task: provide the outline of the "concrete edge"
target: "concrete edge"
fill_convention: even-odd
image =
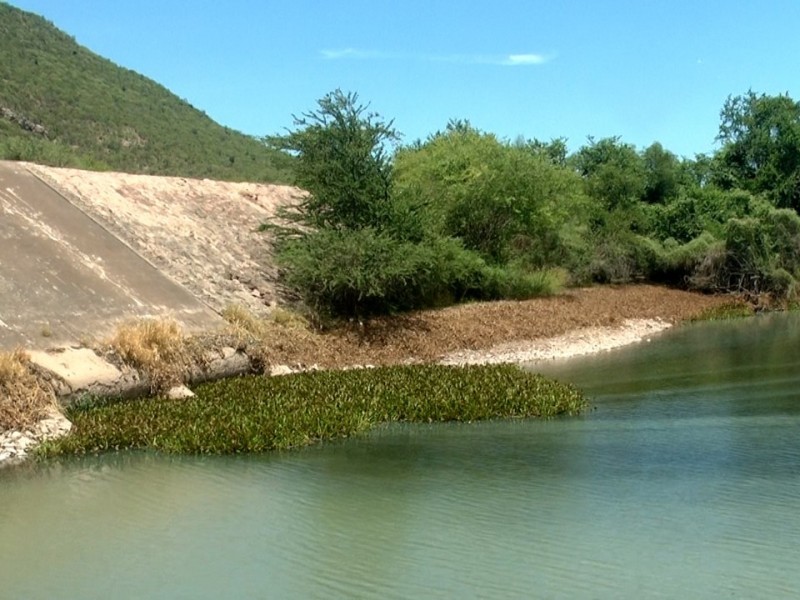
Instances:
[[[87,397],[136,399],[150,395],[152,391],[152,382],[146,374],[129,367],[120,367],[110,362],[90,348],[74,346],[50,349],[46,351],[27,351],[31,361],[31,365],[41,385],[52,393],[56,402],[47,416],[32,427],[23,431],[11,430],[0,432],[0,468],[24,462],[40,443],[66,435],[71,430],[71,424],[64,414],[63,409]],[[194,395],[186,386],[232,377],[259,372],[257,361],[242,350],[227,346],[219,349],[207,350],[201,364],[193,364],[184,375],[183,382],[165,392],[165,396],[177,401]]]

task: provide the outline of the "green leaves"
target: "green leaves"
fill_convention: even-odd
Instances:
[[[284,136],[271,138],[272,145],[297,154],[295,175],[297,185],[310,193],[294,217],[303,225],[317,229],[338,229],[353,230],[365,227],[381,229],[386,226],[391,212],[391,163],[388,151],[399,136],[390,123],[385,122],[375,113],[368,111],[368,106],[359,103],[357,94],[335,90],[318,101],[318,109],[294,118],[296,129]]]
[[[41,455],[102,452],[107,450],[145,448],[175,453],[226,453],[258,452],[293,448],[355,435],[386,421],[424,422],[471,421],[498,418],[543,417],[578,413],[585,405],[585,399],[577,389],[509,365],[457,367],[418,365],[344,371],[324,371],[269,378],[252,376],[224,380],[199,386],[196,398],[177,401],[157,398],[75,408],[69,415],[74,425],[69,437],[42,446]]]
[[[747,94],[728,98],[722,110],[718,139],[724,144],[719,154],[722,163],[733,175],[735,185],[751,191],[765,193],[776,206],[800,210],[800,103],[794,101],[787,95],[769,96],[748,91]]]

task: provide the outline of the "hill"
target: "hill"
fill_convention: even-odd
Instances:
[[[265,147],[259,140],[217,124],[204,113],[145,76],[119,66],[87,49],[43,18],[0,2],[0,158],[31,161],[57,166],[70,166],[100,170],[111,169],[135,173],[284,183],[290,179],[292,159],[285,154]]]

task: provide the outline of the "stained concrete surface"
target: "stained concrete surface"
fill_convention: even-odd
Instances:
[[[138,317],[174,317],[189,330],[214,328],[222,322],[219,315],[161,272],[56,191],[36,177],[23,164],[0,161],[0,350],[21,346],[31,349],[44,348],[72,343],[105,334],[118,322]]]

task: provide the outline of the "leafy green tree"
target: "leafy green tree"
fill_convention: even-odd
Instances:
[[[601,203],[606,210],[620,209],[627,210],[633,208],[644,195],[647,184],[647,176],[643,161],[633,145],[621,143],[618,137],[605,138],[598,140],[590,137],[588,145],[582,147],[572,158],[572,163],[585,181],[588,194]]]
[[[727,98],[722,110],[718,139],[724,145],[719,153],[722,181],[758,193],[765,193],[777,207],[800,209],[800,103],[794,101],[787,95],[769,96],[748,91],[748,94]]]
[[[534,154],[545,158],[555,165],[563,167],[567,166],[568,151],[566,138],[560,137],[547,142],[542,141],[535,138],[532,140],[526,140],[522,139],[515,143],[515,147],[525,148]]]
[[[682,186],[682,165],[678,158],[672,153],[664,149],[660,143],[656,142],[646,148],[642,154],[642,158],[645,175],[645,184],[642,199],[649,204],[665,204],[678,195]]]
[[[348,229],[352,230],[368,227],[385,229],[392,219],[392,164],[389,150],[400,137],[390,122],[386,122],[366,105],[359,103],[357,94],[335,90],[319,100],[317,110],[305,113],[294,119],[296,129],[284,136],[271,138],[272,145],[297,154],[295,170],[296,183],[308,193],[296,212],[303,224],[315,228]]]
[[[477,252],[490,263],[503,264],[520,259],[534,269],[564,263],[570,241],[580,238],[578,231],[585,220],[585,200],[580,179],[571,170],[557,165],[548,151],[522,143],[508,144],[463,122],[451,122],[445,130],[430,137],[425,143],[402,149],[396,157],[396,187],[399,194],[414,198],[425,215],[425,220],[437,234],[461,240],[466,248]]]

